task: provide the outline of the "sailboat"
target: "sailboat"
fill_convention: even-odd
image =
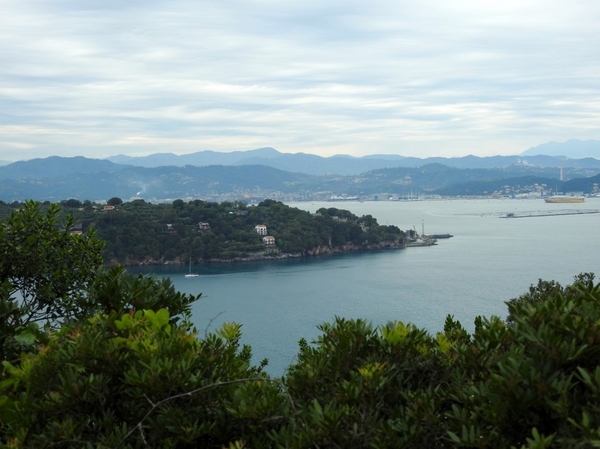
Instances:
[[[197,273],[192,273],[191,268],[191,258],[190,256],[189,263],[189,272],[186,274],[185,275],[186,278],[197,277],[199,277],[199,274]]]

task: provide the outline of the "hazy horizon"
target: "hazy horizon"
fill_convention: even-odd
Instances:
[[[11,161],[58,155],[104,158],[121,154],[140,156],[157,153],[187,154],[207,150],[226,152],[272,147],[283,153],[308,153],[322,156],[386,154],[419,157],[518,155],[532,147],[552,141],[600,139],[600,61],[597,56],[600,52],[600,3],[590,0],[507,0],[499,3],[468,0],[415,2],[382,0],[366,3],[353,0],[297,3],[256,0],[225,2],[156,1],[146,2],[42,2],[34,0],[7,0],[0,9],[0,160]]]

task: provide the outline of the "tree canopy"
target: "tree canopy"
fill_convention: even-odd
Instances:
[[[5,348],[16,341],[31,339],[38,326],[38,322],[51,327],[62,321],[78,316],[82,311],[80,302],[83,292],[89,285],[102,261],[101,252],[103,245],[95,236],[92,230],[85,234],[73,234],[73,217],[69,216],[63,221],[58,221],[59,206],[55,204],[49,205],[43,213],[40,204],[29,201],[11,215],[0,227],[0,328],[2,332],[0,339],[0,347]]]
[[[358,217],[348,211],[333,208],[320,210],[316,215],[273,200],[266,200],[252,207],[240,201],[215,203],[198,200],[187,202],[176,200],[171,204],[152,204],[139,199],[119,205],[117,209],[105,211],[98,209],[72,210],[83,229],[94,228],[99,236],[106,244],[103,254],[107,264],[124,264],[178,262],[187,261],[190,257],[196,262],[219,260],[243,259],[269,252],[273,254],[308,254],[320,248],[333,249],[351,245],[361,248],[386,242],[398,246],[404,241],[404,233],[395,226],[381,226],[373,216]],[[269,235],[275,238],[275,246],[266,248],[260,235],[255,230],[256,225],[266,225]]]

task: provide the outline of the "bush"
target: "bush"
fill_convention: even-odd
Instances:
[[[396,322],[377,329],[360,320],[337,320],[334,324],[321,326],[323,333],[312,347],[301,341],[298,362],[290,368],[285,382],[300,411],[275,437],[280,447],[340,447],[351,448],[374,447],[470,447],[489,448],[600,447],[600,285],[594,286],[591,275],[579,275],[572,286],[542,290],[509,304],[513,324],[508,325],[498,317],[477,318],[475,333],[470,335],[449,316],[443,332],[432,337],[422,330]]]
[[[239,348],[239,325],[226,324],[217,334],[210,334],[200,340],[180,327],[170,324],[170,316],[164,309],[155,312],[147,310],[119,316],[115,313],[97,316],[73,327],[65,326],[37,354],[25,357],[18,368],[6,362],[7,374],[3,383],[2,409],[3,441],[10,442],[9,446],[26,448],[63,447],[141,448],[210,447],[218,448],[237,440],[251,442],[254,447],[263,447],[266,434],[278,421],[272,418],[285,412],[286,404],[276,382],[270,382],[259,367],[250,366],[250,352],[248,347]]]

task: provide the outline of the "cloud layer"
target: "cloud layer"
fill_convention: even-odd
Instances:
[[[506,0],[336,1],[293,2],[268,0],[240,1],[58,1],[6,0],[0,7],[0,160],[14,160],[53,155],[103,157],[116,154],[142,155],[158,152],[187,153],[204,150],[230,151],[272,146],[284,152],[305,152],[323,155],[393,153],[410,156],[514,154],[549,140],[600,139],[600,4],[594,0]]]

